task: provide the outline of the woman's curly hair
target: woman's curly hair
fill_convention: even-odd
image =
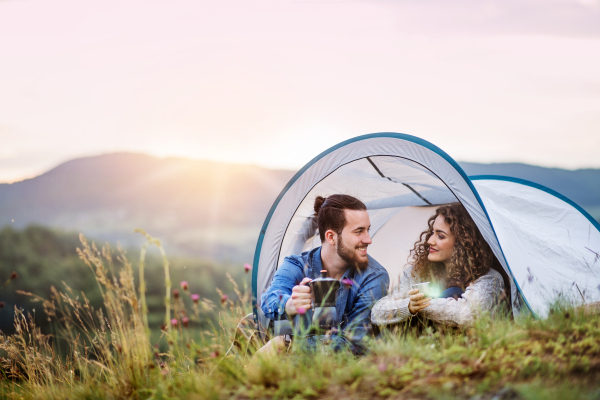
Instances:
[[[476,225],[462,204],[458,203],[440,206],[428,221],[428,229],[422,232],[410,253],[412,257],[412,276],[423,281],[434,281],[443,282],[444,288],[455,287],[460,287],[464,290],[466,286],[482,276],[488,273],[490,268],[497,262],[488,244],[484,239]],[[433,234],[433,225],[436,218],[441,214],[444,218],[455,238],[454,250],[447,270],[443,263],[428,261],[429,247],[428,241]]]

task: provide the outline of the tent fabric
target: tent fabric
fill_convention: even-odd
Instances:
[[[377,232],[397,213],[405,207],[428,207],[432,204],[442,204],[459,201],[464,205],[508,275],[512,276],[482,202],[468,177],[457,163],[442,150],[428,142],[413,136],[395,133],[379,133],[357,137],[338,144],[317,156],[298,172],[283,190],[272,207],[261,230],[255,253],[253,276],[253,301],[258,323],[262,326],[267,323],[260,309],[260,296],[268,287],[277,268],[285,256],[320,245],[316,232],[310,231],[314,226],[312,219],[314,198],[318,195],[326,196],[337,192],[356,196],[368,205],[372,224],[373,239],[377,241]],[[517,302],[518,285],[511,283],[511,297]]]
[[[484,203],[504,253],[512,268],[513,275],[522,291],[525,299],[533,312],[542,317],[548,314],[550,304],[559,299],[575,305],[592,302],[600,301],[600,224],[573,202],[561,195],[543,186],[524,180],[500,176],[476,176],[471,178]]]
[[[577,272],[576,281],[570,278],[569,283],[585,279],[590,282],[599,265],[590,254],[598,253],[598,228],[570,202],[532,185],[491,179],[470,179],[452,158],[433,144],[413,136],[396,133],[378,133],[353,138],[324,151],[301,169],[284,188],[269,211],[260,233],[255,253],[252,285],[255,320],[263,333],[269,322],[260,310],[260,298],[270,284],[276,270],[286,256],[321,246],[312,205],[317,195],[326,196],[337,193],[353,195],[366,203],[370,217],[373,242],[368,252],[389,271],[391,281],[395,280],[407,264],[409,253],[420,233],[427,228],[427,220],[439,205],[460,201],[473,219],[508,277],[514,314],[532,310],[541,315],[545,312],[540,297],[559,288],[550,284],[561,278],[562,283],[572,271]],[[552,248],[536,259],[536,252],[527,247],[527,241],[541,247],[552,242]],[[589,297],[593,286],[573,283],[573,287],[583,288]],[[553,274],[545,274],[544,266],[552,265]],[[544,230],[551,232],[554,241],[546,240]],[[592,250],[587,254],[581,250],[581,244]],[[559,227],[568,223],[568,229]],[[589,271],[584,270],[587,262]]]

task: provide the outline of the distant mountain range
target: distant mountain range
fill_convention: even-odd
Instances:
[[[143,242],[141,235],[132,233],[134,228],[139,227],[162,239],[168,252],[235,261],[250,261],[260,227],[272,203],[295,171],[273,170],[250,165],[243,165],[175,158],[162,159],[142,154],[117,153],[71,160],[37,177],[12,184],[0,184],[0,227],[9,226],[20,228],[34,224],[81,232],[98,240],[119,241],[126,246],[136,246]],[[567,170],[546,168],[522,164],[488,164],[460,163],[468,175],[507,175],[529,180],[545,185],[572,199],[596,218],[600,220],[600,169]]]

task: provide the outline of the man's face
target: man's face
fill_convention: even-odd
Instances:
[[[368,264],[367,248],[372,242],[369,232],[370,226],[370,219],[367,211],[353,210],[344,210],[346,220],[346,224],[342,232],[338,237],[336,243],[336,248],[338,256],[350,265],[355,265],[358,269],[363,270],[367,268]]]

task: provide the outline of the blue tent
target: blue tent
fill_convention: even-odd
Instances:
[[[254,317],[260,332],[266,332],[270,322],[260,311],[260,297],[269,286],[276,270],[285,257],[321,246],[313,213],[314,198],[318,195],[325,196],[337,193],[349,194],[361,199],[367,206],[372,225],[373,242],[368,253],[386,267],[393,282],[406,265],[409,251],[426,225],[427,220],[438,206],[459,201],[464,205],[502,266],[508,286],[514,315],[529,312],[542,316],[547,315],[549,303],[559,296],[577,304],[600,301],[600,225],[580,207],[565,197],[541,185],[509,177],[491,176],[468,177],[456,161],[436,146],[420,138],[400,133],[374,133],[347,140],[321,153],[300,169],[283,189],[271,208],[261,229],[254,257],[252,282]]]

